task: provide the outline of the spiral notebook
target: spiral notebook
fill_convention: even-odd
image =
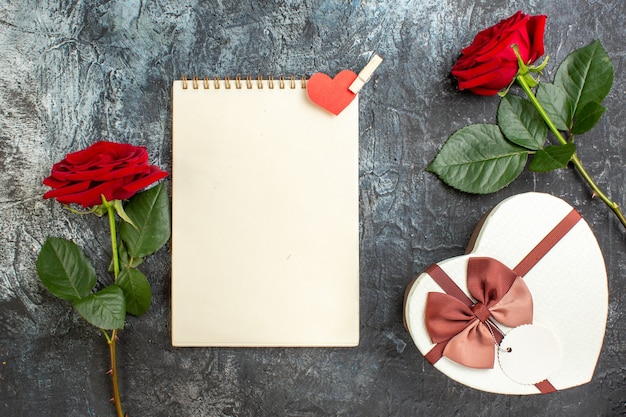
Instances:
[[[185,79],[173,82],[172,340],[173,346],[244,346],[287,347],[357,346],[359,338],[358,97],[340,115],[335,116],[311,103],[306,95],[306,78],[257,79],[237,77],[233,79]]]

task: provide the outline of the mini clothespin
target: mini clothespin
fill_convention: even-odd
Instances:
[[[383,60],[378,54],[374,54],[366,66],[358,73],[357,77],[349,87],[349,90],[355,94],[359,92],[366,82],[368,82],[371,77],[377,68]]]

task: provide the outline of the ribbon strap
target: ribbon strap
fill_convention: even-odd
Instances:
[[[514,269],[517,274],[523,277],[561,240],[578,222],[581,218],[581,215],[574,209],[572,209],[569,214],[546,235],[529,253]]]

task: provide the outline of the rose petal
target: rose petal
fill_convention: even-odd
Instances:
[[[100,141],[82,150],[68,154],[63,160],[53,165],[50,176],[44,179],[43,183],[53,189],[44,194],[44,198],[55,198],[60,202],[66,204],[76,203],[85,207],[101,204],[101,195],[110,200],[118,199],[122,200],[130,198],[139,190],[169,175],[155,166],[150,166],[148,162],[148,154],[145,147],[136,146],[112,142]]]
[[[128,184],[124,185],[123,190],[134,193],[150,185],[159,180],[168,176],[168,173],[160,170],[157,166],[151,166],[151,172],[146,176],[139,178]]]
[[[106,199],[110,201],[116,199],[115,194],[115,190],[119,189],[123,184],[123,180],[116,180],[113,181],[102,183],[92,187],[83,191],[74,193],[73,194],[63,195],[62,198],[57,198],[58,201],[65,204],[73,203],[78,204],[84,207],[89,207],[102,204],[101,195],[104,195]]]
[[[53,198],[57,198],[57,201],[61,197],[74,194],[85,190],[89,188],[91,184],[88,180],[83,182],[74,183],[46,192],[43,197],[44,199]]]
[[[537,16],[532,16],[530,19],[527,27],[530,34],[531,42],[529,57],[530,62],[528,64],[534,62],[544,54],[544,44],[545,24],[548,16],[542,15]]]

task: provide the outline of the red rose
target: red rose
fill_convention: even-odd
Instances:
[[[146,148],[124,144],[100,141],[83,150],[66,155],[65,159],[53,165],[51,175],[42,182],[53,189],[44,194],[44,198],[56,198],[60,203],[67,204],[73,203],[88,207],[102,204],[101,195],[105,196],[108,201],[128,199],[140,190],[169,175],[157,167],[149,165]]]
[[[530,65],[544,54],[544,45],[543,41],[546,17],[545,15],[533,16],[526,15],[519,11],[514,15],[504,20],[494,26],[479,32],[470,46],[462,50],[461,56],[452,69],[452,73],[458,80],[459,90],[468,89],[478,95],[494,95],[500,90],[508,86],[516,75],[519,69],[517,58],[511,46],[516,44],[524,64]]]

